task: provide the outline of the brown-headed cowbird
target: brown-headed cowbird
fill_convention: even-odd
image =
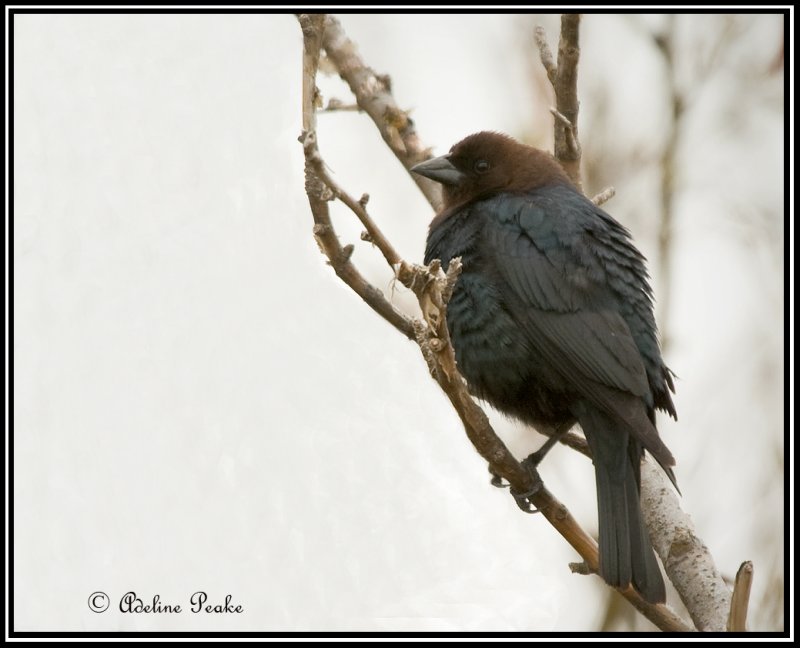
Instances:
[[[448,154],[414,166],[413,171],[443,184],[444,207],[430,225],[424,262],[439,258],[446,269],[451,258],[461,257],[462,271],[447,309],[447,323],[459,368],[472,392],[504,413],[533,426],[563,432],[578,421],[584,431],[595,465],[598,506],[600,574],[610,585],[623,588],[630,584],[649,602],[665,601],[664,583],[640,511],[640,464],[645,448],[673,480],[674,459],[655,429],[655,408],[677,417],[670,393],[674,389],[671,372],[662,361],[644,257],[633,245],[628,230],[579,192],[552,156],[499,133],[479,132],[454,145]]]

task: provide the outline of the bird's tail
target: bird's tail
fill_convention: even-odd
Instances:
[[[624,588],[630,583],[648,603],[665,602],[665,585],[641,514],[639,486],[640,463],[642,455],[641,445],[624,430],[614,425],[614,420],[591,407],[580,420],[592,453],[595,466],[598,506],[599,540],[599,571],[602,578],[612,586]]]

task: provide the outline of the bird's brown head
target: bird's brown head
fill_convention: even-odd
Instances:
[[[500,192],[520,193],[534,190],[539,187],[556,184],[570,184],[570,180],[561,167],[550,154],[530,146],[524,145],[507,135],[495,132],[485,131],[470,135],[453,146],[448,154],[428,160],[411,168],[412,171],[442,184],[445,209],[488,197]]]

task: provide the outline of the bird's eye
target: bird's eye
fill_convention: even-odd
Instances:
[[[475,173],[482,174],[488,172],[490,168],[490,164],[486,160],[480,159],[475,162],[473,166]]]

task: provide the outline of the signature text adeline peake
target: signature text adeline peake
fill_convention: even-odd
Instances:
[[[134,592],[130,591],[121,597],[119,604],[120,611],[124,613],[147,614],[179,614],[185,611],[182,604],[167,603],[161,600],[160,594],[156,594],[150,599],[145,601]],[[203,591],[196,591],[189,598],[188,611],[197,614],[238,614],[243,612],[242,604],[234,604],[232,595],[228,594],[223,601],[210,601],[207,593]]]

